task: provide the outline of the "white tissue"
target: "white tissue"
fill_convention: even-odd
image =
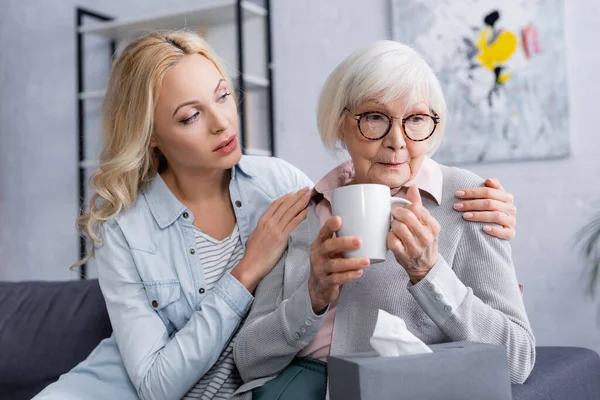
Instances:
[[[433,352],[428,346],[410,332],[407,328],[404,320],[385,311],[380,309],[373,335],[370,340],[371,345],[380,356],[384,357],[388,357],[427,353]]]

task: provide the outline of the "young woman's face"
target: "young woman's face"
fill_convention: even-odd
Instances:
[[[239,162],[241,155],[241,149],[238,140],[238,114],[231,88],[212,62],[200,54],[186,55],[180,62],[168,71],[164,77],[155,110],[154,133],[151,145],[157,147],[166,158],[170,168],[189,170],[202,170],[229,169]]]

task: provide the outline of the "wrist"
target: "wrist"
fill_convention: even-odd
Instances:
[[[437,263],[439,256],[436,256],[434,261],[429,263],[431,265],[428,265],[424,268],[416,266],[413,271],[408,273],[411,282],[414,286],[416,284],[425,278]]]
[[[313,290],[309,287],[309,295],[313,312],[316,315],[321,315],[326,310],[329,305],[329,302],[325,301],[315,294]]]
[[[418,274],[420,275],[409,275],[410,281],[413,285],[415,285],[421,281],[426,275]]]
[[[247,258],[243,257],[234,269],[231,271],[231,275],[235,278],[251,293],[256,289],[256,287],[262,278],[256,271],[256,268],[252,268],[252,264]]]

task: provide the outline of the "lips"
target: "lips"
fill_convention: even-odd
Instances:
[[[399,166],[407,163],[406,161],[404,162],[379,162],[380,164],[392,166]]]
[[[226,140],[221,142],[216,148],[214,148],[213,152],[215,152],[225,147],[231,143],[235,138],[235,135],[233,135],[226,139]]]
[[[403,167],[409,163],[406,162],[398,163],[394,162],[392,163],[378,162],[379,165],[384,168],[388,170],[399,170],[403,168]]]

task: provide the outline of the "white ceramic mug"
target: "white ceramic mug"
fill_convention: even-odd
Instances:
[[[337,236],[355,236],[361,238],[361,249],[345,252],[343,257],[364,257],[369,258],[372,264],[385,261],[387,251],[387,235],[390,230],[391,216],[391,204],[398,204],[407,205],[411,202],[402,198],[391,197],[389,186],[377,184],[358,184],[341,187],[332,191],[332,216],[341,216],[343,224]]]

